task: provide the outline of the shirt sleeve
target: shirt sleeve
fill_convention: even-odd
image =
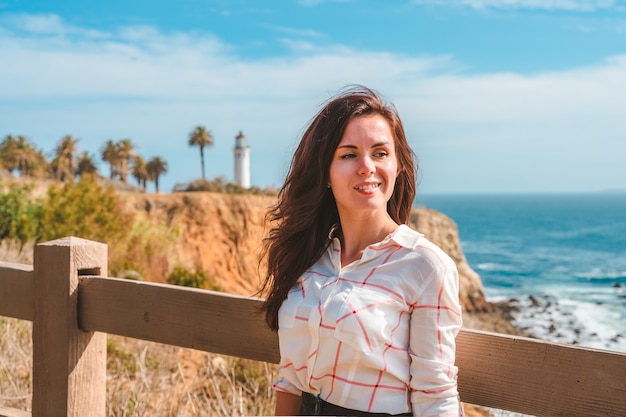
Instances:
[[[458,292],[458,273],[454,262],[444,254],[437,253],[440,258],[423,282],[424,288],[411,314],[409,354],[411,358],[410,373],[411,404],[414,416],[463,416],[457,389],[457,368],[455,364],[455,339],[462,325],[461,309]]]
[[[278,391],[281,391],[297,395],[301,395],[302,392],[293,384],[288,381],[280,374],[279,377],[275,380],[273,384],[273,388]]]

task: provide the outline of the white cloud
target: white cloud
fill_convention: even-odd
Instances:
[[[86,38],[106,38],[106,34],[96,30],[83,28],[70,25],[65,22],[56,14],[8,14],[0,17],[0,24],[4,25],[9,30],[27,33],[31,35],[66,36],[80,36]]]
[[[330,80],[348,80],[358,78],[372,82],[391,77],[402,78],[449,65],[448,57],[410,58],[375,52],[360,53],[342,45],[320,46],[312,42],[285,38],[281,40],[295,55],[291,57],[278,57],[269,59],[243,60],[232,54],[233,48],[210,34],[164,34],[149,26],[125,27],[102,38],[43,36],[5,35],[0,38],[0,59],[13,64],[0,69],[0,81],[5,87],[3,93],[6,99],[23,100],[74,97],[89,99],[101,95],[110,97],[151,99],[156,98],[185,99],[253,97],[261,93],[269,97],[301,94],[303,89],[313,91]],[[61,25],[55,33],[66,32]]]
[[[446,6],[464,6],[479,9],[486,9],[490,8],[499,9],[525,9],[548,10],[558,10],[579,11],[586,12],[601,9],[608,9],[618,7],[617,0],[458,0],[453,2],[446,0],[412,0],[416,4],[428,4]]]
[[[70,27],[63,24],[63,23],[59,16],[51,14],[45,15],[23,15],[15,17],[15,23],[22,26],[26,31],[43,34],[56,33],[62,33],[67,31]]]
[[[95,36],[59,36],[58,33],[91,33],[86,29],[68,27],[60,19],[47,17],[48,25],[40,24],[30,33],[0,32],[0,60],[11,64],[0,67],[0,113],[5,134],[25,134],[47,151],[67,132],[82,138],[79,145],[93,153],[109,138],[131,137],[145,156],[165,155],[171,170],[164,178],[165,187],[197,177],[196,152],[186,146],[186,134],[196,124],[205,124],[216,136],[216,144],[209,152],[209,176],[230,175],[233,138],[241,128],[247,134],[253,153],[254,184],[279,184],[298,134],[323,100],[346,84],[361,83],[377,89],[395,101],[424,168],[424,189],[434,191],[487,191],[491,190],[528,191],[550,189],[620,188],[626,175],[626,166],[621,159],[626,152],[623,140],[626,135],[626,55],[612,57],[591,66],[529,75],[510,73],[464,74],[452,56],[415,57],[374,51],[355,51],[343,45],[324,47],[292,43],[294,55],[260,59],[241,59],[233,53],[234,48],[208,33],[165,34],[151,27],[134,27]]]

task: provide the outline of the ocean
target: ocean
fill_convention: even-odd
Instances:
[[[430,207],[447,215],[457,224],[462,248],[469,264],[481,277],[487,299],[494,302],[511,300],[519,309],[514,318],[515,324],[535,337],[562,343],[626,352],[626,193],[568,194],[550,194],[418,195],[415,205]]]

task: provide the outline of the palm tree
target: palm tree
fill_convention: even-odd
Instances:
[[[13,171],[17,169],[18,163],[17,158],[18,142],[17,138],[12,135],[7,135],[0,144],[0,162],[5,169],[11,174],[13,174]]]
[[[31,147],[29,150],[25,166],[21,172],[21,175],[26,176],[37,176],[45,174],[48,163],[44,154],[42,151]]]
[[[118,141],[118,147],[120,166],[120,170],[119,175],[122,182],[126,183],[127,181],[128,170],[129,162],[136,154],[134,150],[136,147],[129,138]]]
[[[118,176],[119,168],[118,170],[120,160],[119,149],[116,143],[110,138],[104,145],[101,149],[100,154],[102,160],[110,164],[110,179],[112,180],[117,174]]]
[[[147,165],[144,159],[141,156],[137,155],[133,159],[133,165],[132,163],[131,173],[133,177],[137,180],[138,186],[142,186],[145,192],[147,183],[150,176],[147,169]]]
[[[74,155],[77,151],[77,144],[80,139],[74,138],[70,135],[66,135],[60,141],[55,150],[55,158],[52,163],[55,178],[64,181],[68,178],[71,182],[74,178],[74,172],[75,166]]]
[[[167,165],[166,161],[159,157],[153,157],[146,165],[147,171],[151,180],[155,181],[155,187],[157,194],[159,191],[159,176],[167,171]]]
[[[36,172],[42,170],[46,164],[45,158],[42,152],[38,150],[22,135],[18,135],[17,138],[11,135],[7,135],[4,140],[0,143],[0,164],[12,174],[14,170],[17,170],[21,176],[31,176]]]
[[[76,173],[81,177],[87,175],[92,175],[97,174],[98,170],[95,160],[95,156],[91,155],[86,152],[82,152],[79,156],[77,163],[77,168]]]
[[[204,149],[205,146],[212,146],[214,142],[212,134],[203,126],[198,126],[189,134],[189,138],[188,142],[189,146],[198,146],[200,150],[201,162],[202,175],[202,179],[205,180],[205,172]]]

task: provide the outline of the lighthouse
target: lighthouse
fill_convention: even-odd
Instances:
[[[235,183],[246,189],[250,188],[250,151],[247,142],[246,136],[240,130],[238,134],[235,138],[234,157],[234,171]]]

